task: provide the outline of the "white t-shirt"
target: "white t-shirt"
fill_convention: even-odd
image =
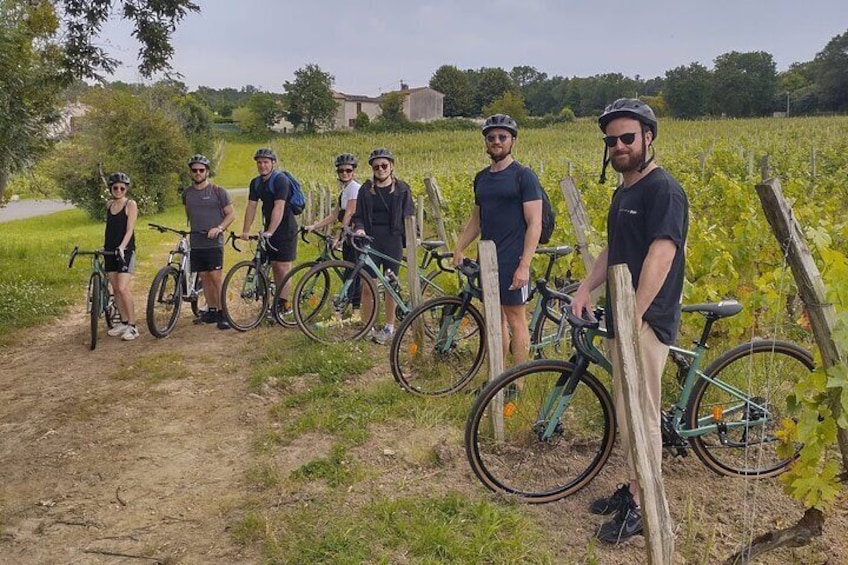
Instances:
[[[358,192],[361,186],[360,183],[356,182],[355,180],[351,180],[345,187],[341,195],[340,206],[342,210],[346,210],[348,201],[357,199]]]

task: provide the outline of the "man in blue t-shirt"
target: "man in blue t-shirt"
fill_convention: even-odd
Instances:
[[[254,157],[259,175],[251,180],[241,239],[249,238],[251,227],[254,221],[259,200],[262,204],[263,232],[269,238],[269,242],[273,248],[268,250],[275,283],[279,285],[289,271],[296,257],[298,225],[294,213],[287,204],[291,193],[291,185],[285,175],[276,170],[277,158],[276,154],[271,148],[261,148],[256,151]],[[288,293],[290,289],[284,289],[280,295],[284,308],[288,310]]]
[[[471,216],[458,241],[453,261],[457,266],[463,261],[463,250],[479,235],[482,240],[491,240],[496,244],[505,357],[511,350],[513,363],[517,364],[528,360],[530,338],[525,305],[529,294],[530,264],[538,243],[542,227],[542,188],[535,173],[515,160],[511,153],[518,131],[517,123],[509,115],[497,114],[487,118],[482,128],[488,154],[492,161],[491,165],[477,174],[474,181],[474,205]],[[504,367],[509,366],[505,358]]]
[[[612,164],[614,170],[622,174],[623,183],[614,192],[607,220],[607,246],[600,254],[591,271],[573,296],[572,312],[579,317],[592,310],[590,293],[607,280],[608,266],[626,263],[631,274],[635,290],[637,320],[641,320],[639,338],[644,370],[642,377],[648,405],[646,409],[650,454],[659,468],[662,454],[661,417],[661,379],[670,346],[673,342],[679,325],[680,306],[684,277],[684,249],[688,228],[688,200],[679,182],[653,162],[652,145],[657,136],[657,119],[651,107],[637,99],[619,99],[607,107],[598,120],[604,135],[605,151],[601,182],[605,180],[606,165]],[[616,514],[614,518],[600,527],[596,536],[604,542],[617,543],[642,532],[641,508],[639,504],[639,486],[630,447],[629,423],[624,405],[622,363],[616,356],[613,336],[609,349],[612,353],[614,402],[622,446],[627,456],[629,483],[622,484],[613,495],[593,501],[589,510],[596,514]],[[612,330],[610,294],[607,287],[606,326]]]

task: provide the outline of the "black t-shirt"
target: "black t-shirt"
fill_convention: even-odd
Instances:
[[[517,266],[524,249],[524,241],[526,226],[523,203],[542,199],[542,189],[537,177],[533,170],[522,165],[518,161],[514,161],[505,169],[494,173],[488,167],[477,174],[474,183],[475,202],[480,208],[480,216],[481,240],[492,240],[496,245],[499,269]]]
[[[679,182],[661,168],[656,168],[638,182],[630,187],[619,186],[614,193],[607,220],[608,250],[608,265],[627,264],[635,287],[637,287],[643,264],[651,244],[655,239],[669,239],[676,244],[677,250],[669,272],[662,287],[644,315],[644,319],[651,327],[661,342],[670,345],[674,343],[680,317],[680,304],[685,272],[685,242],[688,231],[688,200]],[[609,286],[607,283],[607,302],[606,306],[607,326],[611,331],[612,323]]]
[[[276,170],[266,181],[259,176],[255,177],[250,184],[249,195],[249,201],[261,201],[261,206],[264,229],[267,229],[270,223],[271,215],[276,201],[281,200],[286,202],[282,220],[274,234],[289,234],[297,231],[297,221],[288,203],[291,187],[290,183],[284,174]]]

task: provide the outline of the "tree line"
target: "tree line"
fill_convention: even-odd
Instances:
[[[751,117],[770,115],[774,112],[788,112],[791,116],[848,111],[848,31],[832,38],[811,61],[792,64],[787,71],[778,73],[772,55],[766,52],[730,52],[717,56],[711,70],[697,62],[667,70],[664,75],[648,79],[627,77],[617,72],[585,77],[550,76],[532,66],[517,66],[508,71],[501,68],[460,69],[452,65],[443,65],[431,76],[429,86],[445,94],[445,116],[480,116],[486,106],[507,95],[521,98],[528,116],[556,115],[567,107],[577,116],[597,116],[610,101],[620,97],[639,97],[648,102],[661,114],[688,119],[712,116]]]

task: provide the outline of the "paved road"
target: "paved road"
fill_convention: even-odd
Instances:
[[[61,200],[20,200],[8,202],[5,207],[0,207],[0,223],[21,219],[49,214],[65,210],[72,209],[73,205]]]
[[[9,201],[5,207],[0,207],[0,223],[21,219],[45,215],[74,208],[74,205],[62,200],[17,200],[19,201]],[[237,188],[229,190],[232,195],[247,194],[247,188]]]

